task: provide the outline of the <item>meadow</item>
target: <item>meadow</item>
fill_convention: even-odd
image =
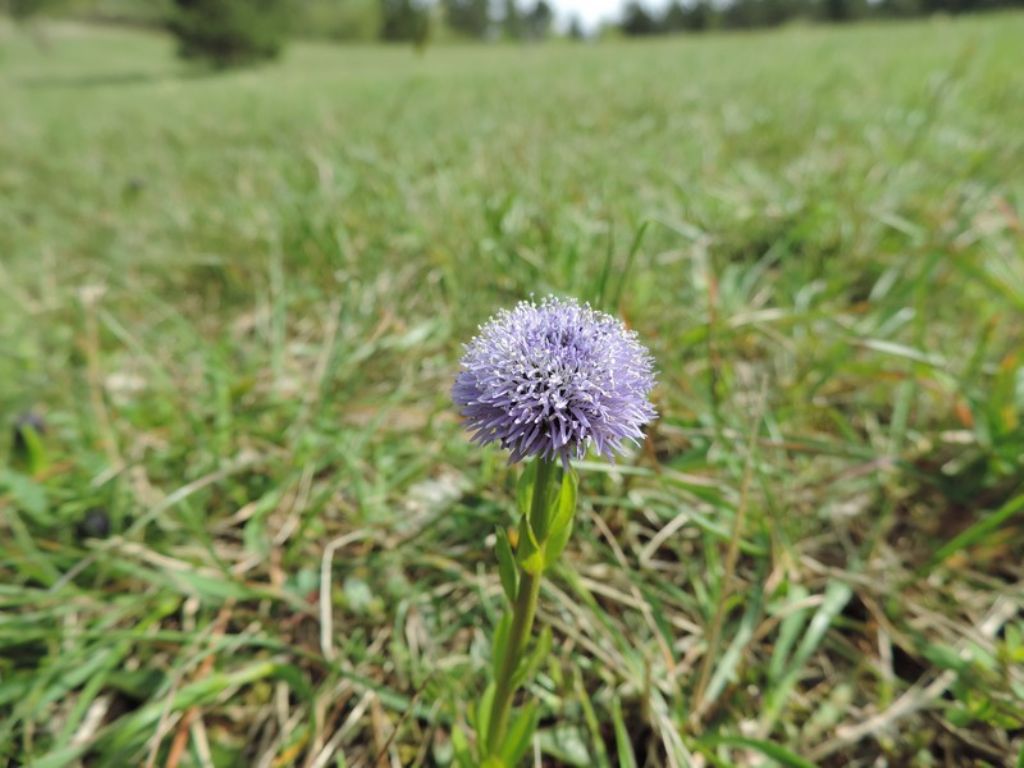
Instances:
[[[0,25],[0,408],[5,429],[32,410],[47,427],[30,459],[5,435],[0,450],[0,764],[15,766],[449,766],[453,724],[464,723],[483,685],[502,592],[494,562],[495,527],[510,522],[516,473],[499,451],[471,447],[448,398],[463,344],[494,311],[531,294],[574,295],[621,315],[652,349],[659,372],[656,421],[643,448],[616,464],[582,463],[580,518],[563,567],[543,584],[538,621],[554,630],[553,649],[530,688],[544,708],[532,764],[576,766],[1024,766],[1024,316],[1024,15],[1005,15],[605,44],[410,48],[295,44],[279,65],[209,76],[178,64],[171,41],[153,33],[50,23],[43,48],[22,31]]]

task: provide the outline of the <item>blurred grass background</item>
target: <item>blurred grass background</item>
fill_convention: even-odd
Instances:
[[[1024,16],[1010,15],[600,45],[440,47],[420,56],[404,49],[296,44],[280,65],[212,77],[180,69],[169,40],[154,33],[50,24],[47,52],[9,26],[0,27],[0,403],[9,423],[30,410],[44,417],[46,461],[27,468],[6,445],[0,475],[0,763],[34,765],[448,765],[451,732],[485,683],[489,636],[502,600],[492,551],[494,526],[508,520],[514,473],[501,454],[469,447],[447,398],[462,344],[493,311],[533,292],[579,295],[618,313],[652,346],[660,368],[659,419],[644,450],[617,465],[583,465],[583,511],[565,566],[543,587],[540,620],[555,629],[555,650],[532,688],[545,707],[537,761],[577,766],[1012,765],[1024,762],[1024,482],[1024,262],[1020,214],[1024,192]]]

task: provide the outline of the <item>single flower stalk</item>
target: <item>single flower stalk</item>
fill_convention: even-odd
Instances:
[[[474,714],[478,740],[475,759],[461,734],[455,738],[460,766],[513,767],[526,753],[536,725],[537,707],[531,701],[511,720],[512,703],[516,690],[533,674],[550,645],[549,630],[527,654],[543,572],[557,562],[569,539],[576,507],[577,478],[570,461],[584,458],[591,450],[612,460],[629,443],[640,445],[644,426],[657,416],[648,396],[654,384],[653,358],[620,320],[571,299],[547,298],[538,303],[525,301],[494,316],[467,347],[451,394],[477,444],[497,443],[510,452],[510,463],[530,460],[517,486],[517,504],[520,515],[517,546],[514,552],[503,527],[498,530],[497,555],[501,580],[510,608],[497,627],[492,647],[493,679]]]

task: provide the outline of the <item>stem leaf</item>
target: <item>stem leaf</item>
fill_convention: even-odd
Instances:
[[[529,747],[539,719],[538,705],[534,700],[524,706],[514,718],[509,728],[508,734],[500,750],[500,755],[506,766],[516,766],[524,757]]]
[[[468,740],[461,727],[455,725],[451,733],[451,741],[454,753],[455,763],[459,768],[474,768],[477,762],[473,757]]]
[[[490,751],[487,743],[488,739],[489,728],[495,694],[495,685],[492,681],[487,687],[478,705],[477,712],[477,721],[475,725],[480,741],[480,750],[481,754],[486,754]]]
[[[544,545],[544,567],[548,568],[555,564],[565,548],[571,535],[577,500],[578,484],[578,478],[575,472],[571,470],[564,473],[559,493],[553,500],[549,515],[550,523],[547,540]]]
[[[515,565],[515,558],[510,545],[506,531],[503,527],[499,527],[497,531],[496,553],[498,562],[499,574],[503,589],[510,604],[515,602],[518,589],[518,572]]]
[[[516,502],[519,513],[524,517],[529,518],[536,479],[537,471],[537,467],[536,462],[531,462],[523,469],[516,486]]]
[[[517,549],[516,558],[521,568],[527,573],[534,575],[540,574],[544,568],[544,554],[527,514],[520,519],[520,527],[519,544]]]

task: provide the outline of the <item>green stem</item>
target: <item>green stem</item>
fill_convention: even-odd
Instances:
[[[489,724],[487,741],[490,755],[497,754],[505,738],[512,701],[515,691],[513,687],[513,678],[521,656],[530,635],[539,595],[540,575],[523,573],[515,606],[507,649],[496,684],[495,692]]]
[[[497,677],[487,736],[488,754],[493,756],[497,754],[505,738],[511,706],[515,691],[513,683],[516,671],[531,634],[539,595],[541,574],[531,574],[520,569],[520,579],[505,654]],[[530,513],[531,527],[547,532],[547,489],[555,473],[555,463],[538,459]]]

